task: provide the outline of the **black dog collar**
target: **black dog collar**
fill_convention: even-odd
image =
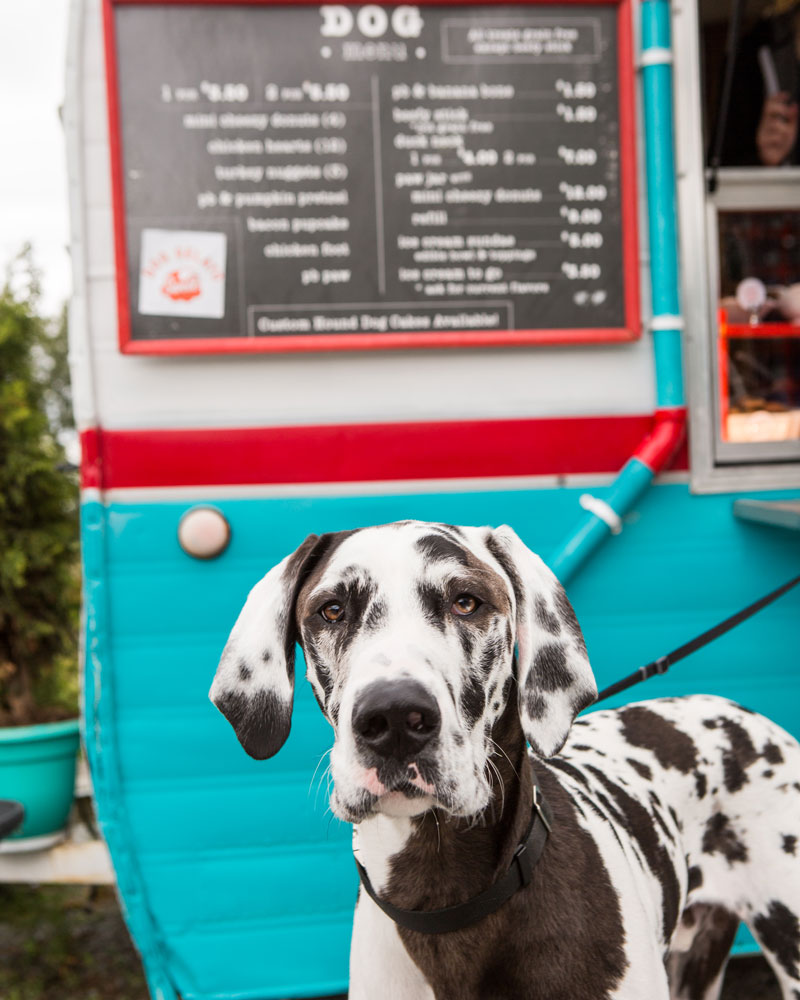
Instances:
[[[535,781],[532,788],[533,806],[530,824],[515,852],[509,870],[486,890],[464,902],[454,906],[428,911],[402,909],[380,898],[375,891],[364,868],[355,857],[355,862],[363,888],[372,899],[391,919],[404,928],[426,934],[438,934],[459,930],[475,923],[497,910],[520,889],[530,884],[533,869],[540,858],[552,826],[552,813]]]

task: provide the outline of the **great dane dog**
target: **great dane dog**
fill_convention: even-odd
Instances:
[[[304,651],[309,681],[335,736],[331,756],[332,812],[357,827],[359,860],[378,900],[406,911],[433,911],[468,901],[506,876],[532,822],[534,779],[543,793],[551,829],[528,883],[494,912],[458,930],[434,934],[399,926],[362,887],[356,909],[351,954],[351,1000],[711,1000],[718,997],[727,956],[740,919],[748,924],[776,973],[785,1000],[800,1000],[800,745],[769,720],[719,697],[662,698],[573,719],[597,697],[582,633],[565,592],[544,563],[506,526],[494,529],[408,522],[310,537],[252,589],[224,650],[210,694],[249,754],[261,760],[276,753],[289,735],[296,641]]]

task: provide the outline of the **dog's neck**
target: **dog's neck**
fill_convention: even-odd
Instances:
[[[357,828],[358,856],[378,894],[401,908],[430,910],[460,903],[489,887],[509,866],[514,853],[530,822],[532,805],[531,793],[532,781],[531,767],[516,707],[511,705],[495,725],[492,736],[498,748],[491,758],[501,778],[495,776],[491,802],[480,816],[467,819],[452,818],[438,808],[416,817],[394,817],[378,814],[361,823]]]

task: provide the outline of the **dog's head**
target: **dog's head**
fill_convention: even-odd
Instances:
[[[493,751],[491,732],[512,698],[516,700],[524,734],[537,754],[550,757],[561,749],[575,715],[593,701],[597,693],[581,631],[565,592],[545,564],[506,526],[495,529],[409,522],[311,537],[254,586],[226,644],[210,695],[249,754],[261,760],[276,753],[288,737],[292,710],[295,642],[303,646],[311,688],[336,734],[331,760],[333,812],[354,823],[374,812],[412,815],[436,805],[457,816],[474,816],[486,807],[492,794],[487,765]]]

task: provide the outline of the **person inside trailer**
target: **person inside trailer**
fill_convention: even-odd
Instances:
[[[725,116],[721,155],[721,166],[753,166],[776,167],[800,164],[800,143],[798,139],[798,103],[800,99],[800,0],[775,0],[764,8],[739,40],[736,49],[730,100],[726,108],[720,106],[720,114]]]

